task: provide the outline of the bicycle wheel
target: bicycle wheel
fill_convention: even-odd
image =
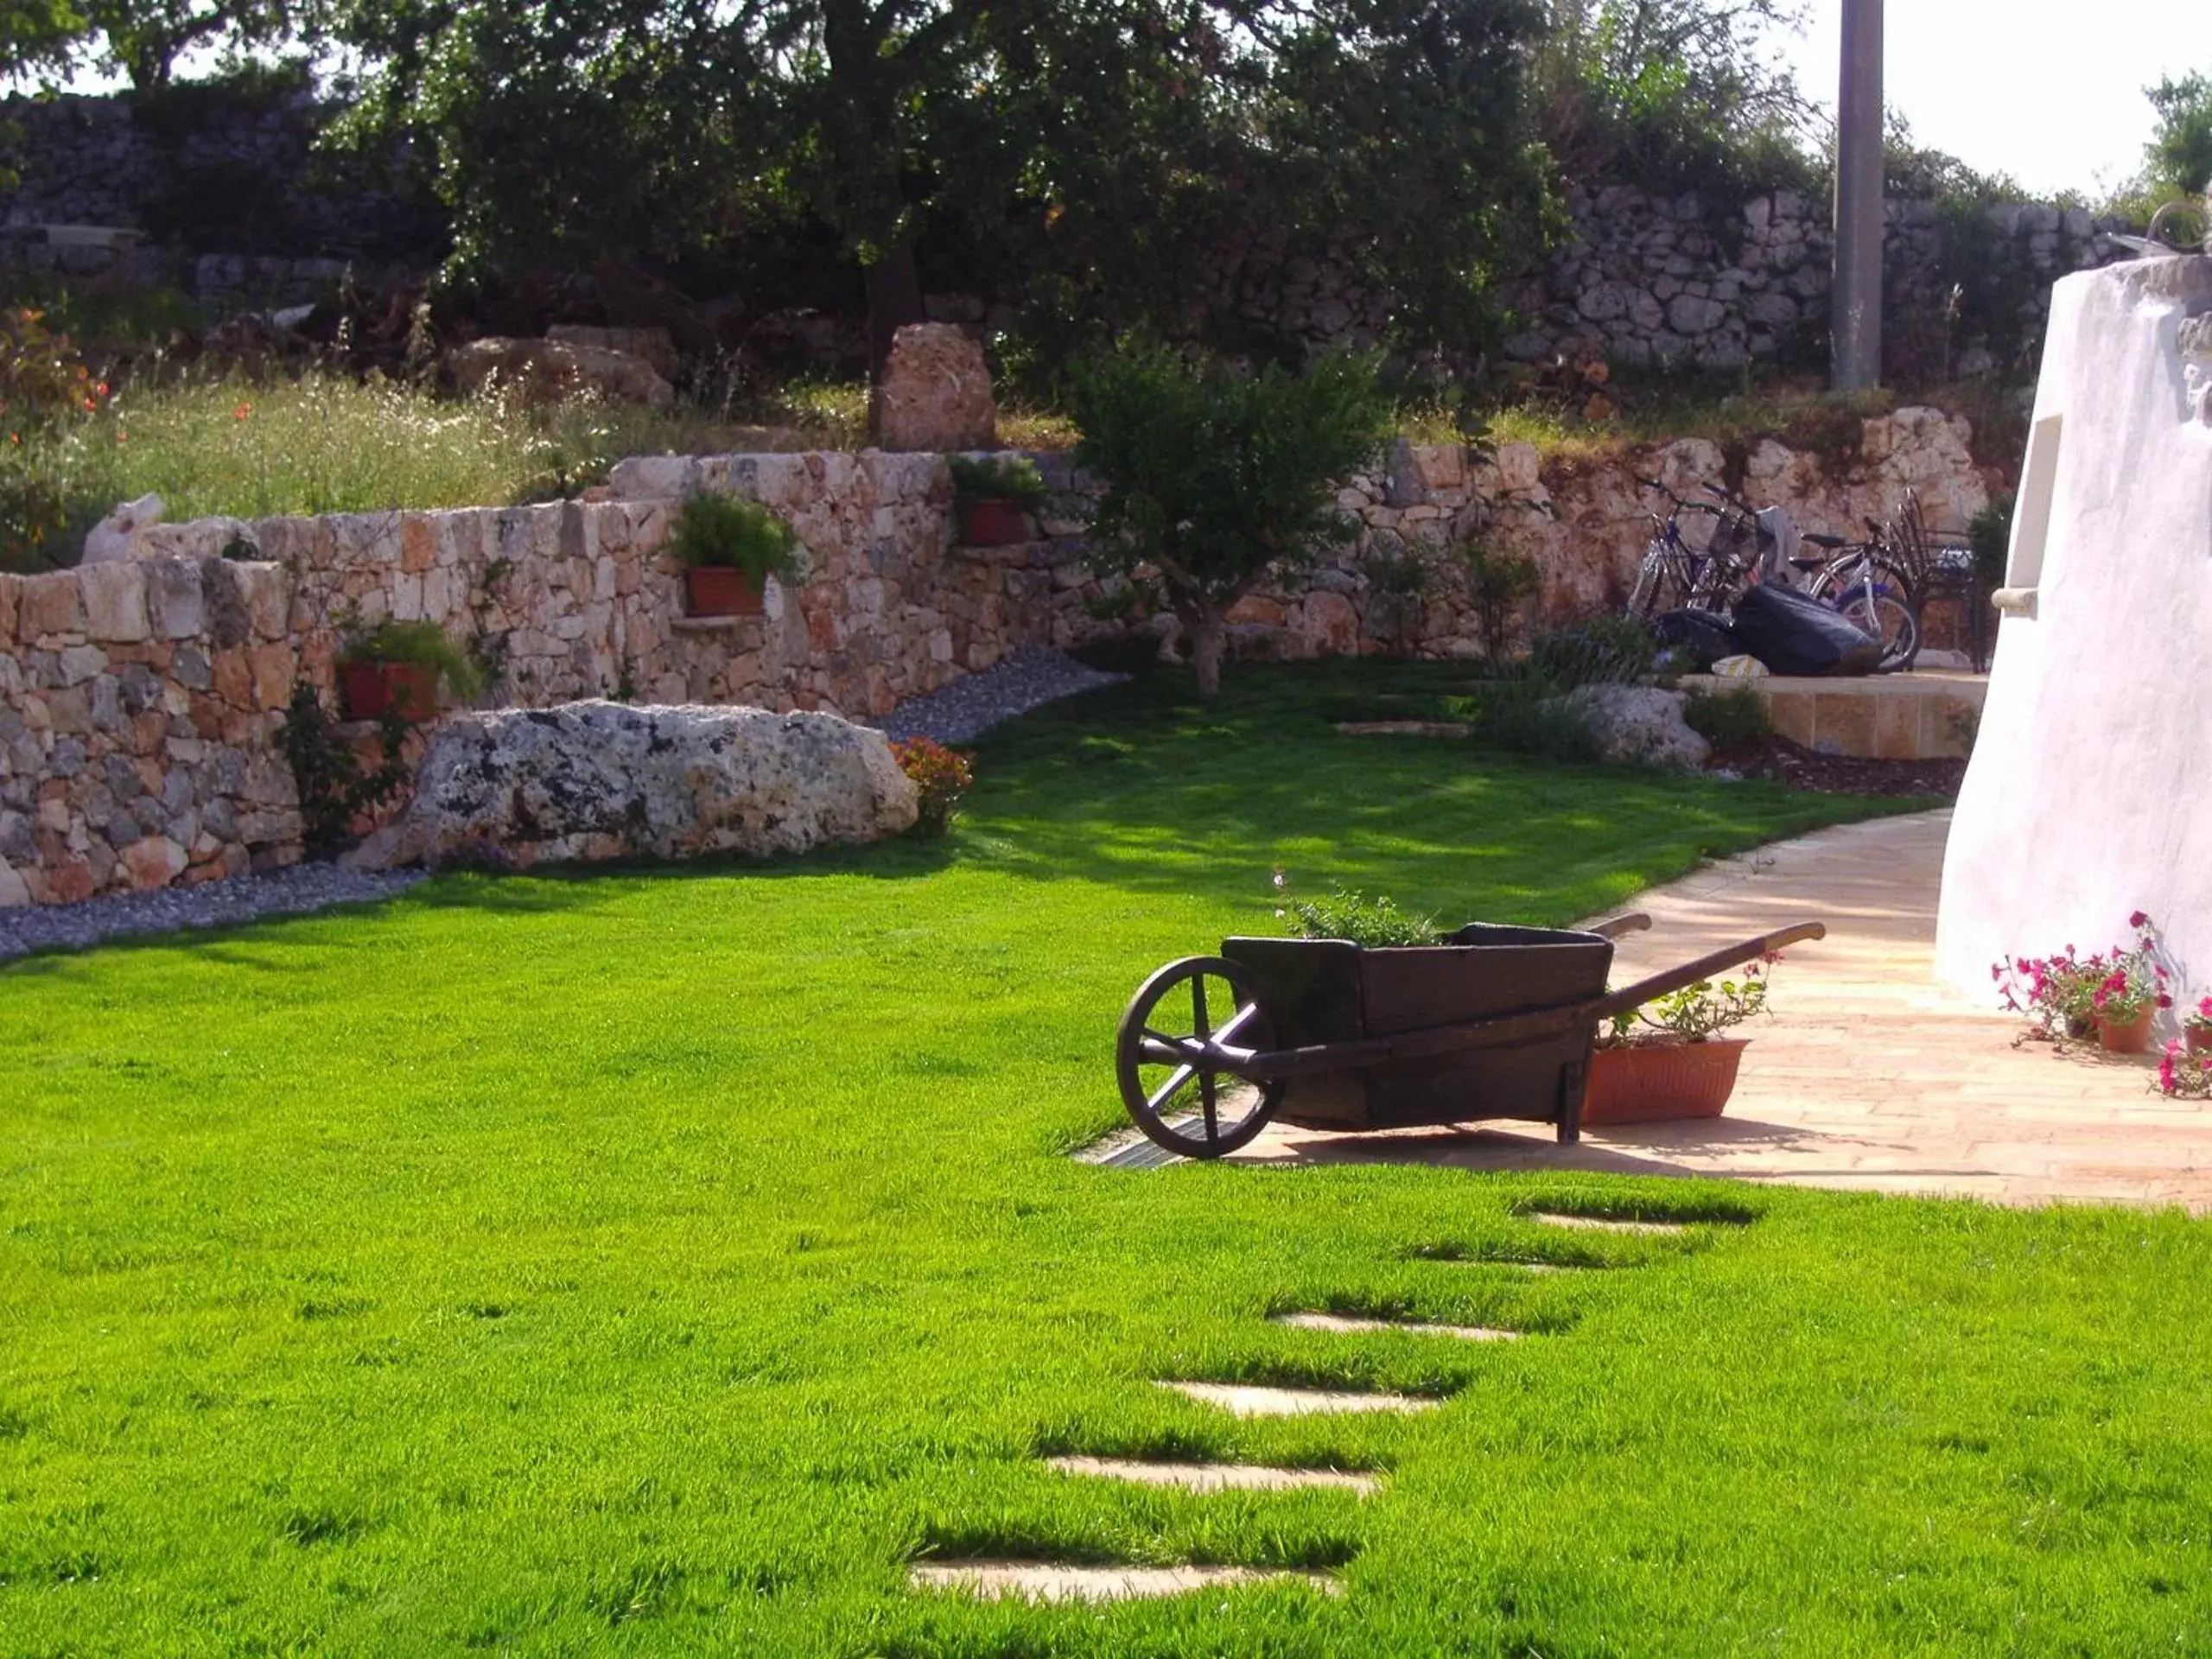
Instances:
[[[1905,597],[1909,590],[1901,575],[1885,563],[1875,562],[1844,571],[1831,568],[1813,588],[1813,596],[1833,607],[1864,632],[1883,642],[1879,672],[1897,672],[1911,667],[1919,647],[1918,621]]]

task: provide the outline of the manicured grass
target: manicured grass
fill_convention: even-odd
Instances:
[[[1232,671],[1229,696],[1203,712],[1136,686],[1032,719],[987,748],[973,813],[950,839],[771,867],[563,880],[445,878],[381,909],[0,968],[0,1654],[719,1652],[770,1655],[1317,1655],[2203,1651],[2212,1638],[2208,1229],[2175,1215],[2041,1213],[1693,1184],[1381,1168],[1100,1170],[1059,1155],[1118,1121],[1107,1052],[1120,1005],[1154,965],[1270,922],[1268,873],[1354,880],[1446,914],[1565,920],[1718,851],[1870,809],[1766,789],[1492,761],[1455,744],[1337,738],[1320,715],[1376,694],[1375,674]],[[1106,1610],[985,1605],[903,1587],[920,1551],[1330,1566],[1346,1595],[1268,1586]],[[1388,1470],[1384,1493],[1192,1494],[1071,1482],[1034,1462],[1058,1451],[1283,1459]],[[1239,1423],[1152,1387],[1162,1376],[1298,1380],[1450,1393],[1425,1416]],[[1268,1312],[1325,1306],[1528,1329],[1515,1344],[1329,1336],[1267,1325]],[[1538,1203],[1697,1219],[1680,1237],[1565,1233],[1526,1217]],[[1609,1270],[1533,1276],[1493,1259],[1528,1255]],[[1427,695],[1443,670],[1391,680]]]

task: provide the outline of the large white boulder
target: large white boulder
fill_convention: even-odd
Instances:
[[[411,804],[396,823],[369,838],[346,861],[369,870],[489,855],[518,865],[636,858],[677,859],[717,852],[760,856],[804,852],[830,842],[866,842],[907,830],[916,821],[916,794],[880,733],[830,715],[702,706],[636,707],[592,700],[544,709],[467,713],[447,718],[431,731]]]

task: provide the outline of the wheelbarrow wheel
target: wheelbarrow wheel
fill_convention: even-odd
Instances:
[[[1140,987],[1121,1022],[1116,1049],[1117,1078],[1126,1110],[1146,1136],[1167,1150],[1194,1159],[1217,1158],[1243,1147],[1261,1132],[1280,1103],[1285,1086],[1281,1081],[1255,1083],[1185,1058],[1189,1046],[1211,1040],[1247,1050],[1269,1050],[1276,1045],[1274,1023],[1259,1001],[1258,987],[1248,969],[1222,957],[1192,957],[1163,967]]]

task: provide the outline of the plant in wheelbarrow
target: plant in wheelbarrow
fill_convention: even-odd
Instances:
[[[1600,1126],[1719,1116],[1732,1096],[1747,1039],[1719,1036],[1765,1012],[1772,965],[1780,957],[1770,953],[1745,965],[1740,978],[1704,979],[1616,1016],[1593,1055],[1581,1112],[1583,1124]]]

